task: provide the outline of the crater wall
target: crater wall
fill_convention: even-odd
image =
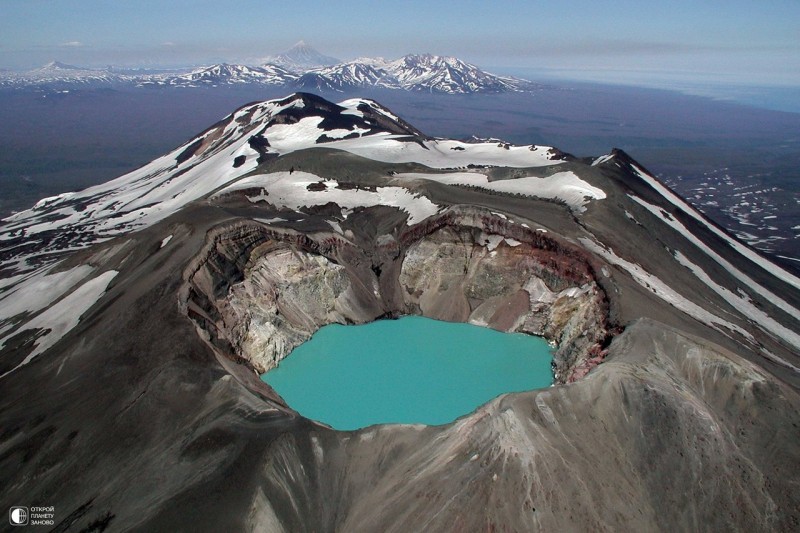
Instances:
[[[185,286],[180,300],[184,310],[193,319],[201,335],[222,355],[247,364],[260,374],[268,370],[321,327],[329,323],[354,324],[405,315],[420,315],[436,319],[471,323],[500,330],[544,336],[556,346],[554,361],[556,382],[576,380],[601,361],[610,338],[606,298],[585,255],[567,243],[512,222],[500,215],[476,208],[453,208],[416,226],[397,228],[368,242],[346,231],[349,238],[330,233],[304,234],[248,221],[213,229],[204,248],[184,274]]]

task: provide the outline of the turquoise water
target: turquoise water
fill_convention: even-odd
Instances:
[[[551,352],[545,339],[521,334],[509,334],[467,324],[445,322],[419,317],[406,317],[396,320],[383,320],[356,326],[328,325],[317,331],[310,340],[296,348],[274,369],[262,375],[262,379],[273,387],[291,407],[304,416],[344,431],[380,423],[418,423],[436,425],[450,422],[503,393],[524,391],[550,386],[553,381]]]

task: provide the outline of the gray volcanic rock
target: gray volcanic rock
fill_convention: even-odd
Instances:
[[[347,531],[796,530],[800,524],[800,334],[800,282],[714,226],[621,151],[584,162],[545,148],[431,139],[368,99],[335,103],[302,94],[246,106],[161,159],[103,186],[42,201],[4,221],[0,234],[0,477],[9,505],[55,506],[55,530]],[[327,322],[355,323],[416,313],[542,335],[556,344],[556,385],[547,389],[503,395],[448,425],[382,425],[344,433],[302,417],[257,376]]]

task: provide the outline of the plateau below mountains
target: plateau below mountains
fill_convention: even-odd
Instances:
[[[257,66],[218,64],[182,71],[151,72],[123,71],[112,69],[89,69],[53,62],[41,68],[25,72],[0,72],[0,88],[14,89],[31,88],[62,90],[91,87],[209,87],[250,85],[277,86],[292,89],[336,91],[341,92],[358,89],[377,88],[450,94],[500,93],[533,91],[542,88],[538,84],[517,78],[491,74],[456,58],[431,55],[407,55],[395,61],[366,58],[345,62],[323,55],[301,41],[291,49]]]
[[[245,105],[163,157],[108,183],[50,198],[3,220],[0,237],[0,474],[8,501],[56,506],[56,530],[114,529],[163,530],[208,530],[329,531],[796,530],[800,517],[800,281],[709,221],[622,150],[580,159],[551,147],[475,139],[473,143],[430,137],[374,100],[356,98],[334,103],[308,93],[295,93],[285,98]],[[554,344],[554,387],[500,396],[449,425],[380,425],[346,433],[302,417],[259,377],[326,323],[354,324],[411,314],[542,336]]]

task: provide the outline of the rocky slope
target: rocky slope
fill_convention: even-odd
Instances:
[[[565,530],[794,530],[799,526],[800,402],[800,282],[714,226],[621,151],[581,161],[547,147],[460,142],[428,137],[373,101],[350,100],[336,104],[301,94],[244,107],[161,159],[106,185],[44,201],[4,221],[0,234],[0,476],[9,505],[54,506],[56,530],[173,530],[191,527],[198,530],[338,531]],[[325,323],[360,323],[404,314],[415,314],[543,335],[556,344],[557,385],[548,389],[504,395],[444,427],[386,425],[342,433],[300,416],[257,377]]]

